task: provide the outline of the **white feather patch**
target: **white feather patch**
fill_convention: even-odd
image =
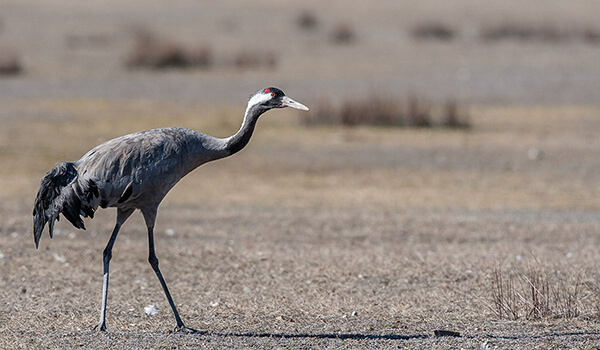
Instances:
[[[159,311],[159,309],[154,305],[149,305],[145,307],[144,306],[144,310],[147,315],[152,316],[157,315]]]
[[[246,115],[250,108],[258,104],[263,103],[271,99],[271,94],[259,92],[250,97],[246,111]]]

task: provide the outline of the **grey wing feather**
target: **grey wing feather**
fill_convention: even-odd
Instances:
[[[210,137],[192,130],[181,128],[164,128],[145,131],[127,135],[108,141],[92,149],[76,162],[63,162],[47,173],[40,185],[34,208],[34,237],[37,248],[45,223],[48,223],[51,237],[54,223],[61,213],[77,228],[85,229],[82,217],[93,217],[98,206],[104,207],[115,206],[141,209],[145,206],[157,206],[172,187],[186,174],[205,162],[223,157],[223,140]]]
[[[91,150],[78,161],[77,166],[82,177],[93,180],[99,188],[100,196],[97,203],[92,203],[98,206],[107,207],[133,200],[146,191],[151,189],[158,201],[186,174],[184,157],[187,153],[187,147],[186,136],[191,130],[176,128],[165,128],[146,131],[123,136],[106,142]]]

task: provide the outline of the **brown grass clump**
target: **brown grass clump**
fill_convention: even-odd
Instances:
[[[505,40],[532,41],[537,41],[549,43],[559,43],[575,41],[579,40],[591,44],[595,44],[600,43],[600,31],[594,28],[585,28],[581,29],[575,28],[563,28],[551,23],[534,24],[524,23],[507,22],[489,26],[482,29],[480,33],[480,38],[485,42],[495,42]]]
[[[207,69],[212,66],[215,60],[212,50],[207,46],[194,47],[190,48],[173,40],[161,38],[146,29],[138,29],[135,33],[135,40],[134,45],[126,60],[126,66],[129,68],[144,68],[157,70],[170,68],[185,69],[190,69],[194,68]],[[258,52],[254,51],[240,50],[227,59],[219,60],[224,67],[242,69],[274,68],[277,64],[277,56],[272,52]]]
[[[566,28],[562,26],[551,23],[532,23],[505,22],[501,23],[487,25],[479,29],[479,36],[481,40],[487,43],[492,43],[502,41],[536,41],[554,44],[578,41],[593,45],[600,44],[600,30],[592,27],[576,28]],[[450,41],[454,39],[459,35],[459,31],[447,24],[434,21],[418,24],[410,30],[410,35],[416,40],[425,40]]]
[[[298,17],[296,22],[297,22],[298,27],[304,30],[312,30],[316,28],[318,26],[319,22],[317,17],[313,12],[307,11],[303,11]]]
[[[561,318],[570,319],[580,316],[583,310],[587,310],[593,313],[597,312],[598,306],[598,299],[589,297],[595,295],[598,288],[592,285],[583,283],[584,272],[580,271],[573,273],[565,273],[559,269],[551,270],[543,266],[534,256],[533,261],[527,263],[527,272],[513,272],[507,276],[500,267],[495,267],[492,278],[492,292],[493,308],[498,319],[506,319],[517,320],[521,319],[534,320],[553,318]]]
[[[600,31],[593,29],[589,28],[584,30],[581,34],[584,41],[591,44],[600,44]]]
[[[338,44],[349,44],[356,41],[356,33],[353,27],[348,24],[340,24],[334,28],[331,34],[331,39],[333,43]]]
[[[246,69],[269,68],[275,68],[277,64],[277,59],[276,55],[272,52],[263,52],[261,53],[242,50],[235,54],[233,62],[234,67],[238,69]]]
[[[471,125],[470,116],[456,100],[450,99],[446,101],[444,108],[443,116],[444,114],[443,122],[443,126],[449,128],[469,128]]]
[[[323,102],[315,108],[314,112],[302,115],[302,123],[309,126],[314,125],[330,125],[354,126],[363,125],[401,127],[424,127],[469,128],[471,125],[469,116],[456,100],[448,100],[443,107],[434,108],[428,103],[411,95],[406,103],[396,100],[377,97],[361,100],[345,100],[338,108],[334,108],[330,102]]]
[[[419,40],[429,40],[448,41],[454,39],[456,34],[455,30],[448,25],[443,23],[435,22],[430,22],[428,23],[424,23],[417,26],[412,29],[411,32],[412,37]]]
[[[132,50],[126,60],[126,66],[130,68],[145,68],[154,69],[177,68],[208,68],[212,63],[212,52],[208,47],[188,48],[181,44],[169,39],[163,39],[159,38],[154,34],[147,30],[142,29],[135,32],[135,42]]]
[[[21,74],[23,71],[23,67],[20,59],[16,53],[8,51],[2,51],[0,54],[0,76],[13,76]]]
[[[482,29],[481,38],[485,41],[489,42],[503,40],[519,40],[523,41],[532,40],[537,40],[549,42],[556,42],[564,40],[566,33],[560,31],[557,27],[547,24],[538,26],[529,24],[515,23],[503,23],[501,24]]]

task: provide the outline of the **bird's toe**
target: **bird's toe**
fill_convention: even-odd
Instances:
[[[100,324],[96,324],[93,328],[93,330],[97,331],[104,332],[106,331],[106,327],[105,323],[98,323]]]
[[[188,334],[197,334],[202,335],[207,333],[207,331],[201,331],[191,328],[184,326],[176,326],[173,331],[174,332],[180,332]]]

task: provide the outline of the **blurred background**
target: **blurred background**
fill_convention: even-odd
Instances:
[[[48,2],[0,1],[0,121],[3,125],[0,143],[3,159],[14,166],[2,175],[20,185],[6,186],[5,193],[34,193],[40,175],[59,160],[78,158],[93,145],[125,133],[162,126],[185,126],[224,138],[238,129],[247,97],[256,90],[273,84],[311,108],[310,113],[282,112],[282,116],[262,118],[258,136],[250,146],[260,148],[261,160],[246,158],[259,165],[269,161],[291,172],[304,172],[309,168],[334,177],[333,189],[347,176],[335,172],[346,169],[363,170],[374,189],[382,184],[373,174],[383,172],[449,170],[458,180],[474,172],[481,177],[515,175],[531,177],[534,170],[546,173],[531,179],[544,184],[532,192],[533,207],[549,203],[546,196],[562,186],[561,201],[578,192],[587,199],[570,201],[596,206],[591,189],[596,192],[594,152],[600,87],[600,26],[596,17],[600,4],[584,0],[566,2],[558,0],[509,1],[498,3],[473,0],[449,1],[303,2],[237,1],[219,2],[175,1],[168,4],[142,1]],[[452,184],[468,188],[476,198],[490,196],[480,189],[490,186],[458,181]],[[508,190],[495,205],[504,206],[508,198],[515,198],[513,185],[503,183],[497,187]],[[440,181],[436,204],[455,200],[451,190],[446,201],[440,192],[449,187],[447,181]],[[580,191],[574,191],[566,173],[579,170]],[[400,196],[393,191],[382,191],[398,198],[395,203],[407,203],[421,196]],[[542,180],[551,173],[564,175],[560,182]],[[35,180],[27,182],[22,174],[33,172]],[[446,178],[438,172],[430,176]]]
[[[191,1],[160,2],[104,0],[84,3],[73,1],[5,1],[0,2],[0,72],[5,78],[0,81],[0,98],[54,97],[123,99],[142,98],[181,101],[239,104],[241,99],[264,85],[275,84],[306,100],[363,98],[375,95],[405,99],[409,94],[433,102],[455,99],[472,104],[597,104],[600,87],[600,26],[596,18],[600,5],[593,1],[532,0],[525,3],[515,0],[497,2],[469,0],[449,1],[378,1],[366,3],[358,1],[231,1],[214,3]]]

